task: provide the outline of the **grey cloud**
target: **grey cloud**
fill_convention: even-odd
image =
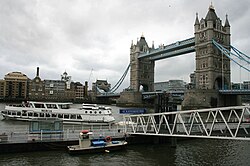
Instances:
[[[9,72],[14,71],[21,71],[32,78],[35,74],[36,66],[40,66],[42,79],[59,79],[61,74],[66,70],[72,76],[73,80],[80,81],[88,80],[92,69],[94,69],[92,81],[98,78],[107,78],[110,83],[114,85],[123,73],[129,62],[129,49],[132,39],[136,44],[136,39],[143,33],[149,45],[154,41],[156,47],[160,44],[168,44],[194,36],[193,26],[195,19],[195,13],[198,12],[200,19],[205,17],[211,1],[209,0],[202,1],[198,0],[189,1],[175,0],[139,0],[135,1],[131,0],[99,0],[95,1],[87,0],[74,0],[70,1],[66,0],[7,0],[9,1],[0,0],[0,69],[0,78]],[[250,55],[248,22],[249,18],[249,3],[245,0],[238,2],[231,0],[222,0],[214,2],[215,9],[220,18],[225,22],[225,15],[228,14],[230,23],[232,28],[232,43],[245,53]],[[156,64],[156,69],[155,80],[160,81],[177,78],[184,78],[187,82],[189,74],[195,70],[194,62],[189,55],[184,55],[179,58],[168,59]],[[128,86],[129,77],[127,80],[123,88]],[[168,67],[168,72],[163,71]]]

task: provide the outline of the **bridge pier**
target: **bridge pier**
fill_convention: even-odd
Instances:
[[[218,90],[193,89],[185,92],[184,97],[184,99],[182,103],[182,108],[185,110],[190,109],[194,109],[213,108],[218,107],[235,106],[240,105],[242,104],[241,100],[241,96],[239,95],[227,94],[229,95],[221,94],[220,94]]]
[[[239,95],[233,94],[227,95],[223,94],[225,95],[220,95],[220,97],[223,103],[221,103],[223,107],[224,106],[237,106],[242,105],[242,103],[241,96]]]
[[[184,110],[191,109],[195,109],[210,108],[217,107],[221,104],[218,103],[223,100],[219,100],[219,94],[218,90],[199,89],[190,89],[192,90],[187,90],[184,95],[184,99],[182,103],[182,107]]]
[[[120,106],[142,106],[142,94],[143,93],[134,91],[130,90],[132,91],[125,91],[127,90],[124,91],[120,93],[120,97],[117,101],[117,105]]]

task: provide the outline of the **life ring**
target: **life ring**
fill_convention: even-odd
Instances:
[[[106,142],[111,142],[112,140],[113,139],[109,136],[108,135],[105,139]]]
[[[90,131],[88,130],[82,130],[81,132],[82,134],[86,134]]]

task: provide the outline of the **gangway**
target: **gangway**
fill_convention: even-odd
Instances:
[[[125,129],[125,133],[132,135],[149,135],[160,136],[179,137],[202,138],[224,139],[237,140],[250,140],[250,106],[248,105],[246,106],[242,106],[226,107],[194,110],[180,111],[148,114],[128,115],[124,115]]]

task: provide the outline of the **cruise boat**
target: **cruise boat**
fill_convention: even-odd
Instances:
[[[21,103],[23,104],[15,105],[7,105],[5,106],[5,110],[1,111],[1,113],[4,119],[18,120],[27,121],[31,120],[35,118],[43,119],[50,118],[56,118],[63,121],[63,123],[78,124],[101,125],[108,125],[114,123],[115,119],[112,115],[112,114],[111,110],[92,109],[78,108],[73,108],[72,105],[74,103],[64,103],[46,102],[42,102],[28,101],[26,102]]]

